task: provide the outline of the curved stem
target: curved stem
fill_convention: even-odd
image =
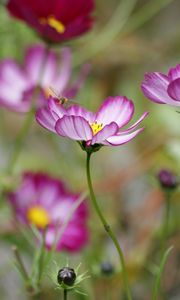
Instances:
[[[132,299],[131,294],[129,287],[128,278],[125,263],[123,253],[121,248],[116,237],[115,236],[110,226],[107,222],[101,211],[101,210],[97,202],[94,192],[91,179],[90,168],[90,161],[91,153],[87,153],[86,169],[87,175],[87,180],[91,198],[93,205],[98,215],[100,220],[103,225],[105,230],[113,242],[115,247],[117,251],[119,256],[122,269],[123,280],[126,293],[127,299],[130,300]]]

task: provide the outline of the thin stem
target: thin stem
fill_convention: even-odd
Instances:
[[[28,113],[23,126],[17,137],[13,151],[13,152],[12,156],[8,165],[7,172],[9,174],[11,174],[14,168],[18,158],[21,151],[24,140],[29,130],[33,120],[34,114],[34,110],[32,110]]]
[[[64,300],[67,300],[67,289],[64,289]]]
[[[24,265],[20,255],[17,247],[15,245],[14,247],[13,245],[12,250],[14,253],[14,255],[18,264],[20,270],[22,275],[23,276],[25,281],[28,281],[29,279],[29,277]]]
[[[91,200],[96,211],[103,225],[105,230],[113,242],[115,246],[119,256],[122,269],[122,273],[124,285],[126,293],[127,299],[130,300],[132,299],[131,294],[129,287],[128,278],[125,263],[123,253],[121,248],[116,237],[115,236],[110,226],[107,222],[101,211],[101,210],[97,202],[94,192],[91,179],[90,168],[90,161],[91,153],[87,153],[86,169],[87,175],[87,180],[90,194]]]
[[[47,230],[47,228],[45,228],[43,233],[41,245],[40,252],[38,260],[38,271],[37,286],[39,290],[40,286],[40,285],[43,272],[44,268],[44,263],[45,247],[45,242]]]
[[[171,193],[169,192],[165,192],[165,208],[164,217],[162,233],[162,245],[161,249],[162,247],[162,251],[165,245],[166,240],[168,236],[169,229],[169,225],[170,209],[170,201]]]
[[[28,294],[31,298],[32,299],[36,299],[36,300],[40,299],[38,295],[39,295],[36,291],[34,287],[31,283],[31,281],[28,273],[27,272],[21,257],[17,247],[13,245],[12,250],[14,253],[15,259],[16,257],[17,266],[23,278],[25,283],[25,287]]]

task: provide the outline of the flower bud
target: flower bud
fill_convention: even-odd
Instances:
[[[112,264],[108,262],[102,262],[101,265],[101,270],[102,274],[106,275],[110,275],[114,273],[114,268]]]
[[[68,286],[73,286],[74,283],[76,279],[76,274],[74,270],[74,269],[67,267],[65,267],[63,268],[58,271],[57,280],[60,285],[63,283]]]
[[[176,175],[171,172],[170,170],[166,169],[162,169],[158,174],[158,178],[160,183],[163,188],[174,189],[176,188],[178,184],[178,180]]]

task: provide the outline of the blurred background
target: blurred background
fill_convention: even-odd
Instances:
[[[170,67],[179,63],[180,43],[180,1],[176,0],[116,0],[106,1],[96,0],[95,25],[92,31],[79,39],[65,44],[72,47],[73,55],[73,76],[75,77],[83,63],[91,63],[91,71],[84,85],[75,100],[94,112],[108,95],[124,95],[133,100],[135,105],[134,122],[145,110],[150,112],[148,118],[144,120],[145,131],[128,144],[120,147],[105,147],[92,158],[92,175],[98,200],[105,215],[114,229],[123,248],[126,260],[133,293],[133,299],[151,299],[154,267],[159,264],[158,257],[158,237],[160,233],[164,208],[164,195],[158,183],[156,175],[161,168],[169,168],[179,175],[180,161],[180,116],[175,108],[150,102],[143,95],[140,88],[145,72],[156,71],[166,73]],[[14,186],[23,170],[43,171],[61,178],[68,183],[71,190],[78,191],[83,191],[87,189],[85,173],[85,154],[73,141],[60,138],[41,128],[35,121],[25,141],[13,173],[13,182]],[[82,283],[82,288],[89,296],[71,295],[71,299],[102,299],[109,300],[124,299],[120,285],[119,262],[113,245],[104,232],[94,211],[89,203],[90,214],[89,227],[91,237],[88,245],[79,255],[70,255],[66,253],[59,253],[55,260],[60,264],[68,258],[69,264],[75,266],[82,262],[83,269],[88,271],[91,277]],[[25,260],[30,264],[31,254],[19,233],[14,231],[11,225],[11,211],[5,200],[1,201],[0,220],[1,245],[0,250],[0,278],[1,300],[22,300],[27,299],[20,277],[13,266],[13,258],[11,247],[13,243],[21,243]],[[4,6],[0,4],[0,59],[11,57],[23,64],[25,49],[32,44],[41,42],[34,32],[24,24],[10,17]],[[180,277],[179,205],[179,190],[177,189],[171,199],[170,233],[166,246],[174,245],[162,278],[163,293],[159,299],[178,300],[180,296],[178,289]],[[3,174],[10,157],[14,142],[23,123],[25,116],[11,112],[1,107],[0,114],[0,179],[4,182]],[[60,299],[59,292],[54,290],[53,282],[46,277],[44,288],[45,294],[42,299]],[[103,261],[111,263],[115,271],[111,276],[106,276],[102,270],[101,265]],[[55,50],[60,52],[60,46],[56,45]]]

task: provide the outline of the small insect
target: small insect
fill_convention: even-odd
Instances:
[[[51,93],[51,95],[56,97],[58,99],[59,103],[60,104],[64,106],[66,108],[71,107],[69,106],[73,105],[77,103],[74,101],[72,101],[67,98],[63,96],[58,95],[58,94],[55,90],[54,88],[50,87],[49,88],[49,89]]]

